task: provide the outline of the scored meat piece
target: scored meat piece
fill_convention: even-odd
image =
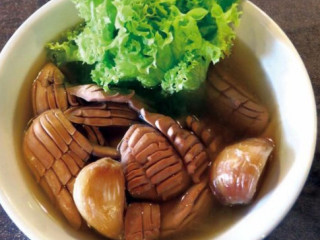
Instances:
[[[138,115],[135,111],[129,108],[126,104],[112,103],[101,103],[99,104],[84,106],[72,107],[66,110],[64,113],[69,120],[74,123],[100,127],[113,126],[129,126],[138,121],[139,120]]]
[[[168,138],[171,143],[182,158],[189,174],[191,175],[193,181],[196,183],[200,182],[202,175],[207,171],[210,160],[204,146],[198,138],[191,132],[183,128],[175,121],[171,117],[159,114],[149,112],[142,108],[141,113],[142,118],[148,123],[157,129]]]
[[[128,191],[135,198],[155,200],[166,200],[174,197],[183,192],[189,185],[190,179],[179,156],[164,136],[155,129],[146,125],[137,124],[130,127],[123,139],[120,146],[121,160],[123,167]]]
[[[65,83],[65,78],[62,72],[52,63],[47,63],[40,72],[38,76],[33,83],[32,88],[32,97],[33,109],[35,116],[47,110],[52,109],[58,108],[64,111],[68,108],[68,104],[67,95],[65,88],[64,81]]]
[[[158,204],[148,203],[133,203],[128,206],[125,217],[125,240],[154,240],[159,238],[160,234],[160,207]]]
[[[267,108],[260,103],[257,99],[241,86],[233,80],[233,77],[225,70],[220,67],[215,67],[210,69],[208,75],[207,94],[210,107],[227,123],[241,134],[252,135],[259,135],[266,127],[269,120],[269,114]]]
[[[58,205],[64,215],[74,228],[80,228],[82,221],[80,215],[73,202],[72,196],[74,181],[79,172],[86,164],[90,156],[94,151],[94,147],[68,120],[59,109],[45,111],[33,120],[26,132],[23,142],[23,148],[27,163],[36,179],[53,202]],[[104,155],[105,158],[110,155]]]
[[[212,193],[211,193],[206,180],[204,180],[199,183],[194,185],[187,190],[180,198],[161,204],[161,236],[166,237],[170,235],[175,234],[187,229],[198,222],[203,221],[207,214],[211,211],[215,204]]]

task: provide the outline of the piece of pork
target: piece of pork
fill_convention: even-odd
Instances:
[[[121,93],[118,91],[111,90],[107,92],[103,90],[103,88],[94,84],[79,85],[73,86],[68,86],[64,74],[60,71],[58,67],[51,63],[47,63],[40,71],[32,86],[32,101],[34,114],[37,115],[49,109],[60,109],[65,112],[69,107],[73,107],[71,111],[79,111],[81,107],[96,103],[102,103],[99,106],[103,105],[103,103],[107,103],[108,107],[104,110],[111,110],[110,114],[115,115],[120,114],[118,111],[125,111],[125,115],[129,118],[134,114],[136,120],[138,115],[128,106],[130,105],[134,106],[140,104],[137,99],[133,99],[134,91],[130,91],[127,93]],[[124,119],[123,112],[120,117]],[[88,111],[88,109],[81,109],[84,111]],[[110,125],[110,120],[108,124]]]
[[[103,146],[107,145],[107,142],[99,127],[92,126],[86,125],[82,125],[80,129],[80,130],[92,144]]]
[[[211,160],[215,160],[214,159],[223,146],[225,141],[225,139],[218,126],[211,126],[203,121],[201,121],[194,116],[189,116],[186,118],[186,122],[187,128],[194,132],[203,143],[206,148]]]
[[[67,92],[72,96],[74,96],[82,99],[88,102],[111,102],[126,103],[133,97],[135,93],[131,90],[127,93],[126,94],[111,90],[107,92],[101,87],[95,84],[87,84],[83,85],[79,85],[70,87],[67,88]]]

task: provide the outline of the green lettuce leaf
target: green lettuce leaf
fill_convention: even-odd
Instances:
[[[185,90],[196,90],[205,79],[210,62],[216,63],[222,58],[230,53],[235,35],[234,26],[238,24],[240,14],[237,0],[72,0],[85,22],[79,30],[72,30],[67,33],[68,37],[48,44],[48,54],[51,60],[60,65],[70,62],[79,61],[92,66],[91,76],[93,81],[107,89],[111,86],[119,85],[123,82],[132,82],[136,81],[146,88],[152,88],[161,87],[163,92],[171,94]]]
[[[64,33],[60,37],[59,41],[57,41],[51,42],[46,45],[46,47],[48,51],[48,57],[51,61],[56,63],[57,65],[61,65],[65,63],[70,62],[82,61],[82,58],[80,56],[78,47],[75,41],[78,35],[82,32],[84,28],[84,24],[82,23],[72,29]]]

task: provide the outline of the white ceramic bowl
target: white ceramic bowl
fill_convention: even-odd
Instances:
[[[239,212],[234,221],[226,228],[222,229],[209,239],[225,240],[236,239],[254,240],[263,238],[272,231],[288,212],[299,195],[308,175],[314,154],[316,138],[316,116],[314,96],[307,72],[297,52],[291,42],[276,24],[269,17],[250,2],[244,1],[243,6],[243,15],[241,24],[238,30],[238,38],[246,44],[258,59],[268,83],[271,92],[266,94],[273,98],[276,103],[276,129],[278,137],[278,158],[271,166],[257,200],[249,207]],[[65,223],[60,214],[56,214],[33,180],[22,158],[21,145],[24,127],[30,116],[30,83],[35,77],[45,59],[44,48],[45,43],[51,40],[61,32],[79,21],[72,3],[67,0],[55,0],[49,2],[35,13],[20,27],[7,44],[0,55],[0,191],[0,201],[5,210],[18,227],[30,238],[43,240],[48,239],[97,239],[98,237],[75,231]]]

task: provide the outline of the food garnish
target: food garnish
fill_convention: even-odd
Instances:
[[[71,62],[80,62],[92,66],[91,75],[93,81],[107,90],[111,87],[122,82],[134,81],[147,88],[161,87],[162,91],[170,94],[186,90],[196,90],[206,78],[208,68],[210,63],[216,63],[222,58],[230,53],[235,37],[234,26],[238,24],[240,15],[237,0],[198,0],[194,1],[176,0],[103,0],[96,1],[90,0],[72,0],[78,10],[79,16],[84,20],[80,25],[66,33],[62,39],[52,42],[47,45],[49,56],[56,64],[61,65]]]

